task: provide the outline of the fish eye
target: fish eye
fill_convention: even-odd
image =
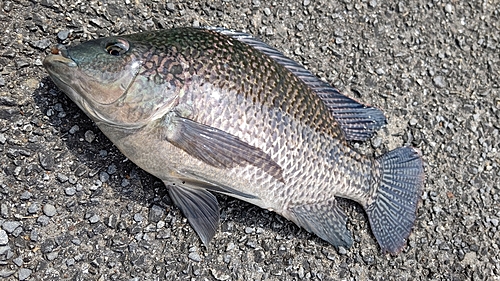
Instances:
[[[105,50],[106,48],[107,53],[113,56],[119,56],[125,53],[129,50],[129,43],[126,41],[121,39],[117,39],[117,41],[110,42],[106,45]]]

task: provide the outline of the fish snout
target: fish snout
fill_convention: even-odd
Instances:
[[[57,66],[61,64],[65,65],[67,67],[76,67],[77,65],[68,55],[68,51],[64,45],[58,44],[58,45],[52,48],[51,50],[51,54],[46,57],[43,61],[43,64],[46,69],[52,69]]]

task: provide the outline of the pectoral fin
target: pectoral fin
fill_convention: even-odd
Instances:
[[[219,223],[219,206],[216,197],[208,191],[204,189],[198,189],[185,186],[169,186],[169,194],[176,206],[180,209],[202,241],[205,246],[207,246],[216,233]],[[164,184],[169,185],[169,182]]]
[[[280,166],[272,160],[270,156],[257,147],[252,146],[235,136],[221,130],[178,116],[175,112],[171,112],[163,118],[163,123],[164,137],[171,143],[196,158],[210,165],[220,168],[232,168],[238,166],[251,165],[260,168],[277,179],[283,182],[282,170]]]

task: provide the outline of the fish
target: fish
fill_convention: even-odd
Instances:
[[[337,197],[355,201],[364,208],[373,234],[383,253],[398,254],[404,247],[414,225],[425,176],[420,150],[407,146],[399,147],[376,158],[364,155],[353,148],[352,143],[369,140],[387,121],[381,110],[361,103],[343,94],[276,49],[247,33],[214,27],[178,27],[168,29],[99,38],[70,47],[58,46],[43,60],[43,65],[56,86],[84,111],[125,156],[141,168],[163,181],[173,202],[182,212],[206,247],[217,233],[220,221],[220,208],[214,193],[230,196],[277,213],[336,247],[350,248],[354,242],[347,225],[347,216],[338,203]]]

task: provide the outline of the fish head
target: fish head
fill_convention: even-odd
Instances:
[[[141,45],[125,37],[107,37],[89,41],[72,47],[59,46],[53,49],[51,54],[44,59],[43,64],[55,84],[64,92],[91,118],[98,123],[103,122],[114,125],[134,127],[147,122],[151,117],[162,105],[158,105],[158,100],[152,100],[152,97],[157,96],[159,90],[151,87],[158,87],[154,83],[150,85],[140,74],[144,69],[144,60],[141,54]]]

